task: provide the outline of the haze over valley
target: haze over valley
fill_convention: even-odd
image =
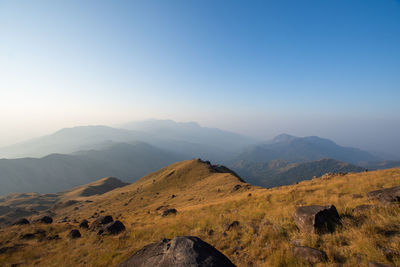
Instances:
[[[315,0],[255,1],[207,0],[197,1],[177,0],[115,1],[97,0],[21,1],[0,0],[0,266],[11,267],[39,266],[198,267],[281,267],[292,266],[389,267],[400,266],[400,3],[396,0]]]

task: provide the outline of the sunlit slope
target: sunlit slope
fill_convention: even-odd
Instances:
[[[113,190],[100,196],[88,197],[89,202],[85,202],[58,210],[55,217],[56,222],[68,215],[69,222],[49,225],[14,226],[0,231],[0,247],[24,243],[25,247],[19,247],[13,252],[0,253],[0,264],[22,263],[26,265],[51,266],[85,265],[94,266],[116,266],[146,244],[165,238],[172,238],[178,235],[194,235],[213,245],[238,266],[308,266],[308,262],[292,257],[291,250],[294,241],[304,246],[309,246],[326,252],[329,260],[316,266],[368,266],[368,261],[375,261],[396,266],[400,265],[399,255],[400,251],[400,211],[398,206],[382,206],[374,200],[368,200],[366,193],[373,190],[400,185],[400,169],[393,169],[319,178],[284,187],[269,189],[249,186],[232,173],[224,172],[214,166],[198,160],[192,160],[174,164],[154,173],[148,175],[133,184]],[[295,207],[301,205],[324,205],[334,203],[342,219],[343,227],[332,234],[319,235],[301,233],[294,223],[293,216]],[[123,222],[127,229],[124,233],[116,236],[100,236],[88,230],[81,230],[82,238],[73,241],[66,236],[82,219],[89,219],[89,224],[99,215],[111,215]],[[44,229],[50,234],[59,234],[61,240],[20,240],[18,235],[34,231],[38,228]],[[377,206],[361,215],[352,212],[353,208],[362,204],[372,204]],[[177,210],[176,215],[162,216],[163,211],[172,207]],[[232,228],[228,225],[235,221],[240,223]]]

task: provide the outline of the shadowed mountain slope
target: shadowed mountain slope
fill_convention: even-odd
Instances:
[[[269,142],[252,146],[239,153],[232,161],[233,162],[241,160],[252,162],[265,162],[273,160],[282,159],[291,163],[312,161],[327,158],[331,158],[339,161],[343,161],[351,163],[356,163],[364,161],[373,161],[378,159],[370,153],[354,148],[340,146],[330,140],[314,136],[304,137],[296,137],[284,134],[276,137]]]
[[[284,185],[289,185],[304,180],[311,180],[314,176],[318,177],[328,173],[338,173],[357,172],[361,172],[365,170],[364,168],[344,162],[331,159],[322,159],[320,160],[302,163],[289,163],[283,160],[275,160],[263,163],[240,161],[230,167],[243,177],[250,183],[256,185],[268,187],[272,187]]]
[[[152,171],[159,169],[179,160],[185,159],[185,157],[154,147],[145,143],[138,142],[133,144],[119,143],[112,143],[107,147],[102,150],[91,150],[78,152],[72,155],[53,154],[42,158],[0,159],[0,194],[5,194],[13,192],[27,192],[52,193],[65,190],[82,184],[91,182],[99,177],[114,176],[118,177],[124,181],[132,182]]]

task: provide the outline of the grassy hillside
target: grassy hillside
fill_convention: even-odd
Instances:
[[[400,169],[393,169],[319,178],[284,187],[269,189],[250,186],[243,182],[234,174],[201,161],[193,160],[174,164],[144,177],[135,183],[109,192],[103,195],[87,197],[85,202],[56,210],[55,221],[68,216],[68,222],[49,225],[33,224],[26,226],[13,226],[0,230],[0,251],[5,247],[15,247],[15,249],[0,253],[0,265],[5,266],[15,263],[26,265],[49,266],[74,266],[79,265],[100,266],[114,266],[126,259],[133,253],[145,245],[163,238],[171,238],[178,235],[194,235],[213,245],[239,266],[308,266],[308,263],[293,257],[290,251],[293,241],[325,251],[328,256],[328,262],[319,266],[367,266],[368,261],[375,261],[400,266],[400,238],[400,210],[398,206],[378,206],[362,215],[353,214],[353,208],[361,204],[378,204],[366,198],[366,193],[373,190],[400,185]],[[296,205],[319,205],[334,204],[342,218],[343,226],[332,234],[319,235],[301,233],[294,223],[293,216]],[[71,229],[77,228],[77,222],[87,218],[91,224],[98,214],[109,214],[122,221],[127,228],[125,232],[116,236],[100,236],[88,230],[81,230],[82,239],[69,239],[67,235]],[[61,240],[22,240],[18,237],[22,234],[35,231],[40,228],[46,231],[48,236],[58,234]],[[178,211],[176,215],[160,216],[164,208],[174,208]],[[240,224],[228,230],[227,225],[237,220]]]

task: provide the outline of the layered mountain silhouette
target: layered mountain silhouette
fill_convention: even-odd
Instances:
[[[318,177],[328,173],[338,173],[359,172],[364,171],[367,169],[351,164],[331,159],[322,159],[320,160],[302,163],[290,163],[284,160],[275,160],[263,163],[257,162],[251,162],[241,161],[232,166],[233,169],[250,183],[256,185],[268,187],[273,187],[292,184],[304,180],[309,180],[314,177]]]
[[[339,146],[333,141],[315,136],[303,137],[297,137],[285,134],[282,134],[267,142],[248,147],[236,156],[234,160],[244,160],[252,162],[265,162],[277,159],[282,159],[289,162],[304,162],[317,160],[325,158],[330,158],[351,163],[356,163],[368,161],[374,161],[379,160],[375,156],[365,151],[354,148]]]
[[[195,123],[179,123],[168,120],[149,120],[149,121],[129,123],[116,128],[104,126],[83,126],[63,129],[53,134],[4,148],[0,148],[0,157],[9,157],[9,159],[0,159],[0,194],[15,192],[27,192],[52,193],[65,190],[80,184],[91,182],[100,177],[114,176],[131,183],[143,175],[177,161],[195,158],[204,158],[224,164],[239,173],[246,180],[256,185],[269,186],[276,186],[288,184],[330,172],[352,172],[361,171],[365,168],[376,169],[399,165],[398,162],[380,162],[378,158],[368,152],[353,148],[340,146],[330,140],[314,136],[308,137],[297,137],[285,134],[280,135],[269,141],[261,143],[251,138],[230,132],[212,128],[202,127]],[[25,158],[10,159],[24,156]]]
[[[234,133],[217,129],[202,127],[196,123],[178,123],[173,121],[153,120],[137,123],[133,123],[125,125],[126,129],[103,126],[82,126],[62,129],[53,134],[34,139],[7,147],[0,148],[0,158],[42,157],[54,153],[69,154],[80,150],[101,149],[110,142],[145,142],[166,150],[176,153],[184,154],[191,158],[196,157],[202,157],[210,159],[219,159],[225,157],[235,151],[257,142],[252,138],[244,136]]]
[[[59,192],[78,185],[88,183],[98,179],[98,177],[115,176],[120,178],[124,181],[132,182],[150,172],[155,171],[174,162],[185,159],[183,156],[163,150],[142,142],[132,143],[134,144],[122,143],[110,143],[101,150],[95,150],[81,151],[70,155],[58,154],[54,154],[41,158],[0,159],[0,194],[4,194],[14,192],[27,192],[50,193]]]

